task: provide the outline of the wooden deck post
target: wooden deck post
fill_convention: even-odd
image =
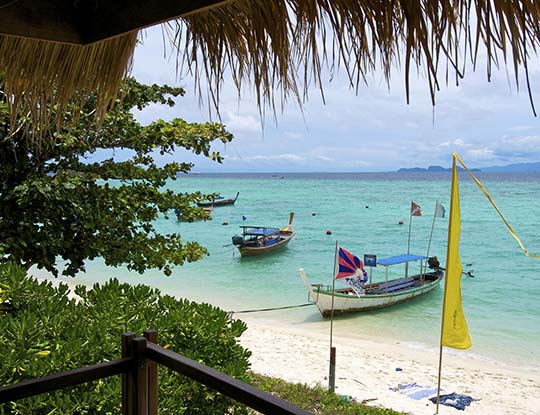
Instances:
[[[336,360],[336,349],[335,347],[331,347],[330,354],[330,360],[329,381],[329,391],[334,392],[335,392],[335,382]]]
[[[133,354],[137,361],[136,367],[134,371],[134,382],[135,394],[133,402],[134,408],[134,415],[148,415],[148,370],[147,359],[142,356],[146,349],[147,345],[147,340],[143,337],[135,337],[132,342],[132,346]]]
[[[133,407],[132,405],[134,392],[133,387],[133,375],[130,371],[126,373],[122,374],[122,415],[133,415]],[[136,334],[131,332],[126,332],[122,334],[122,358],[132,356],[132,347],[131,345],[132,341],[136,336]]]
[[[148,368],[148,415],[158,415],[158,369],[157,365],[153,360],[149,360],[147,364]],[[144,337],[150,342],[156,344],[158,343],[158,330],[149,329],[144,331]]]

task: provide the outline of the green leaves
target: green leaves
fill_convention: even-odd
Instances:
[[[121,99],[98,130],[94,127],[92,114],[95,109],[95,99],[89,99],[82,112],[77,114],[79,122],[75,128],[53,133],[40,148],[30,147],[33,142],[20,133],[6,138],[9,121],[5,107],[5,98],[0,91],[0,234],[2,238],[0,249],[13,260],[27,268],[36,265],[58,275],[58,258],[66,263],[63,274],[73,276],[83,269],[87,260],[102,257],[107,265],[114,266],[125,265],[130,269],[141,273],[150,268],[162,269],[167,275],[172,267],[200,259],[208,252],[196,242],[183,240],[180,234],[158,234],[153,224],[160,214],[166,214],[175,209],[183,211],[191,220],[208,219],[208,214],[202,209],[196,208],[196,202],[206,196],[199,193],[173,193],[164,187],[168,179],[176,179],[177,174],[189,172],[193,164],[177,162],[159,166],[154,159],[157,149],[160,154],[172,153],[179,148],[186,149],[221,163],[222,156],[211,149],[215,141],[225,143],[232,140],[232,136],[220,123],[189,123],[179,118],[169,122],[158,120],[145,127],[138,123],[131,111],[135,109],[142,109],[151,104],[174,106],[173,98],[183,95],[183,89],[166,86],[142,85],[130,77],[123,87]],[[132,158],[121,162],[110,159],[97,163],[85,163],[84,158],[98,151],[120,149],[131,150]]]
[[[247,379],[249,353],[238,344],[237,339],[246,329],[245,323],[231,319],[226,312],[207,304],[199,304],[163,295],[157,290],[144,285],[130,286],[113,279],[102,285],[95,284],[92,288],[77,286],[74,292],[81,299],[77,302],[70,298],[66,284],[56,288],[49,282],[39,282],[24,275],[24,270],[11,264],[0,264],[0,285],[8,287],[7,300],[12,307],[0,320],[0,384],[5,385],[66,370],[116,359],[121,356],[121,333],[131,331],[141,335],[145,329],[153,328],[159,330],[159,344],[241,380]],[[27,415],[54,413],[67,414],[95,414],[120,413],[121,386],[119,376],[101,380],[51,394],[46,394],[0,406],[0,413]],[[182,413],[198,415],[231,413],[246,414],[242,406],[199,384],[161,367],[159,373],[159,405],[161,414],[175,414]]]

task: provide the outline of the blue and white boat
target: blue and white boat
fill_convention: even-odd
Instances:
[[[292,227],[294,212],[291,212],[289,222],[287,226],[280,228],[274,228],[258,226],[241,226],[242,230],[242,235],[236,235],[232,237],[232,242],[238,249],[242,256],[252,256],[269,253],[279,249],[287,245],[296,234]]]
[[[370,268],[369,276],[363,279],[347,278],[350,285],[345,288],[335,288],[336,285],[311,284],[303,269],[299,270],[300,275],[308,290],[310,299],[316,304],[323,317],[330,317],[332,313],[337,314],[348,312],[356,312],[377,309],[394,305],[426,294],[438,287],[443,276],[443,271],[435,257],[431,257],[409,254],[405,254],[386,258],[378,259],[374,256],[364,256],[366,267]],[[357,270],[350,272],[350,276],[356,275],[360,277],[367,274],[364,269],[364,263],[353,256],[357,261]],[[404,265],[404,272],[398,277],[389,275],[389,268],[400,264]],[[375,276],[374,269],[380,266],[384,268],[384,279],[380,276]],[[414,264],[418,264],[418,271],[409,276],[408,272]],[[339,272],[335,279],[339,281]]]

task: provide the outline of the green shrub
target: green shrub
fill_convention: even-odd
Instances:
[[[329,391],[321,386],[312,387],[305,384],[293,383],[289,383],[277,378],[273,378],[251,373],[250,383],[254,386],[260,389],[270,393],[316,415],[405,415],[401,412],[398,412],[391,409],[372,407],[357,402],[347,396],[344,397]],[[250,410],[249,414],[255,414],[256,412]]]
[[[0,320],[0,385],[7,385],[28,379],[120,358],[121,352],[121,334],[129,330],[140,335],[145,329],[152,328],[159,330],[159,344],[183,355],[241,380],[247,381],[248,360],[250,353],[238,344],[237,339],[247,328],[243,322],[231,319],[224,311],[207,304],[199,304],[160,294],[159,290],[142,285],[130,286],[113,279],[102,285],[95,284],[91,289],[78,285],[75,291],[81,300],[75,301],[68,296],[69,289],[65,284],[55,287],[49,282],[40,282],[26,276],[24,270],[9,264],[0,264],[0,286],[7,302]],[[89,383],[69,389],[25,399],[0,406],[0,414],[118,414],[121,410],[121,384],[119,376]],[[159,398],[160,414],[245,414],[246,410],[243,406],[204,386],[166,369],[159,368]]]

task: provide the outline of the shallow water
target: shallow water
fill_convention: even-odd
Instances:
[[[172,294],[218,305],[229,311],[236,311],[286,306],[306,303],[307,292],[297,272],[302,267],[313,282],[331,283],[335,242],[361,257],[365,252],[383,257],[407,253],[410,202],[414,199],[423,209],[422,217],[413,217],[410,253],[426,255],[436,199],[440,201],[449,213],[450,173],[308,174],[273,174],[184,175],[168,185],[175,191],[219,192],[226,197],[234,197],[237,191],[241,193],[235,205],[215,208],[212,222],[179,223],[174,215],[157,220],[157,229],[163,233],[180,232],[185,240],[197,240],[209,249],[210,255],[199,262],[174,269],[173,275],[168,278],[158,271],[149,270],[143,275],[132,273],[123,268],[111,269],[96,261],[88,265],[86,274],[79,275],[75,281],[83,283],[104,281],[113,276],[132,283],[145,283]],[[493,358],[540,369],[540,306],[540,260],[526,257],[484,195],[464,173],[460,173],[461,219],[461,258],[465,270],[473,270],[474,278],[464,278],[462,282],[463,305],[473,341],[469,353],[482,357]],[[438,348],[443,285],[438,290],[421,298],[387,309],[337,318],[334,324],[336,332],[350,337],[374,335],[429,349]],[[540,174],[523,174],[478,173],[480,179],[526,247],[533,254],[540,254],[539,218],[535,213],[540,212]],[[231,245],[231,237],[240,231],[239,225],[285,226],[291,211],[295,212],[293,225],[298,234],[288,246],[276,253],[261,257],[241,258]],[[329,322],[322,319],[315,306],[251,314],[250,318],[260,318],[278,323],[297,324],[316,330],[327,330]],[[430,252],[444,264],[448,221],[448,217],[435,219]]]

